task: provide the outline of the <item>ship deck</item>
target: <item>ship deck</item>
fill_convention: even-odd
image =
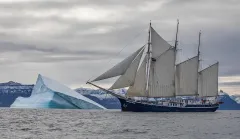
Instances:
[[[143,102],[131,101],[125,99],[117,98],[120,100],[121,104],[122,111],[126,111],[141,112],[213,112],[217,110],[219,106],[219,104],[186,104],[182,105],[174,103],[168,103],[168,105],[156,104]]]

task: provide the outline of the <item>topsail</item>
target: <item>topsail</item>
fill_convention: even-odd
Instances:
[[[152,51],[151,49],[152,55],[152,57],[155,58],[159,57],[161,54],[165,52],[172,47],[169,43],[162,38],[152,27],[150,27],[151,31],[150,30],[151,43]]]

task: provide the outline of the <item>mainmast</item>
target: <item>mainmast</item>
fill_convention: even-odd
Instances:
[[[201,36],[201,31],[200,29],[199,36],[198,49],[198,54],[197,52],[198,60],[198,64],[197,67],[198,65],[197,69],[199,70],[200,62],[200,48],[201,40],[200,42]],[[197,89],[198,87],[198,86],[199,82],[198,84],[199,81],[197,79]],[[197,90],[197,97],[199,95],[198,88]]]
[[[150,51],[151,47],[150,49],[151,45],[151,19],[150,21],[149,28],[148,41],[147,56],[147,61],[146,74],[147,78],[146,87],[146,95],[148,98],[149,94],[149,83],[150,71],[151,57],[151,49]]]
[[[178,35],[179,23],[179,19],[177,19],[177,25],[176,36],[174,50],[175,53],[174,58],[175,64],[176,65],[177,54],[177,50],[178,40]],[[175,89],[174,94],[176,97],[176,83],[175,85],[176,79],[176,75],[175,75],[174,87]],[[174,74],[175,73],[176,74],[175,71],[176,73],[176,69],[175,70]],[[175,66],[175,68],[177,67]]]

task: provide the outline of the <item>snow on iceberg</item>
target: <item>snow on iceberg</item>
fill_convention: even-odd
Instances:
[[[240,104],[240,95],[234,95],[230,96],[231,98],[239,104]]]
[[[43,76],[39,74],[36,84],[33,89],[31,96],[28,98],[18,97],[15,101],[11,106],[13,108],[47,108],[78,109],[106,109],[106,108],[95,102],[87,98],[73,90],[61,84],[56,81]]]

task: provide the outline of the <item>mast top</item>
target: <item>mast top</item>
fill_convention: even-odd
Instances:
[[[198,56],[200,56],[200,49],[201,39],[200,41],[201,37],[201,29],[199,32],[199,37],[198,50]]]
[[[179,19],[177,19],[177,29],[179,25]]]
[[[178,37],[178,33],[179,23],[179,19],[177,19],[177,28],[175,42],[175,49],[177,50]]]
[[[150,21],[150,28],[151,26],[151,19]]]

